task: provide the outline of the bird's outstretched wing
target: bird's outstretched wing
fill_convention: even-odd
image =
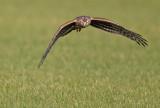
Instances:
[[[92,26],[94,27],[108,32],[117,34],[125,36],[131,39],[132,40],[136,41],[139,45],[143,45],[143,46],[147,45],[147,40],[145,40],[145,39],[141,37],[142,36],[138,34],[129,30],[128,30],[120,25],[115,23],[112,21],[107,19],[99,18],[93,18],[95,17],[91,18],[91,26]]]
[[[73,30],[75,29],[76,21],[74,20],[67,22],[60,26],[59,28],[53,37],[47,49],[41,59],[40,63],[38,64],[38,68],[40,68],[40,67],[43,63],[47,55],[54,44],[58,38],[65,35],[69,33]]]

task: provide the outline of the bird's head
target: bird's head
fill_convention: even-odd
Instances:
[[[77,19],[78,25],[84,28],[89,26],[91,22],[91,18],[87,16],[79,16],[81,17],[77,17]]]

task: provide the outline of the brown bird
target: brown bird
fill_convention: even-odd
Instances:
[[[95,17],[83,16],[79,16],[72,20],[68,22],[67,22],[60,26],[58,30],[53,37],[46,51],[42,57],[40,62],[38,66],[38,68],[42,65],[46,57],[53,45],[59,37],[66,35],[72,31],[73,30],[77,30],[77,32],[80,32],[82,28],[85,28],[89,26],[90,25],[94,27],[108,32],[117,34],[130,38],[132,40],[136,41],[139,45],[143,45],[145,47],[146,44],[147,46],[147,40],[145,40],[145,39],[141,37],[142,36],[138,34],[129,30],[114,22],[108,19],[101,18]]]

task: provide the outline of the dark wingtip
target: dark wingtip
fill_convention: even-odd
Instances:
[[[44,54],[41,60],[38,65],[37,69],[41,68],[39,67],[43,64],[45,57]]]
[[[148,41],[141,37],[139,37],[139,38],[136,42],[140,45],[141,45],[144,47],[149,45],[147,43]]]
[[[147,42],[149,42],[147,40],[143,38],[140,34],[134,33],[135,38],[133,40],[137,42],[139,45],[144,47],[148,46]]]
[[[43,63],[42,59],[38,65],[37,69],[41,68],[40,67]]]

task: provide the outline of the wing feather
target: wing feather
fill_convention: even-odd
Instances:
[[[43,63],[47,55],[54,44],[59,37],[66,35],[72,31],[73,29],[74,31],[75,25],[75,20],[74,20],[67,22],[60,26],[59,28],[53,37],[49,45],[41,59],[40,63],[38,64],[38,68],[40,68],[40,67]]]
[[[148,41],[143,38],[142,37],[141,35],[131,31],[112,21],[107,19],[99,18],[92,18],[91,21],[91,26],[92,26],[94,27],[108,32],[117,34],[125,36],[131,39],[132,40],[136,41],[139,45],[143,45],[144,46],[148,45],[147,42]]]

